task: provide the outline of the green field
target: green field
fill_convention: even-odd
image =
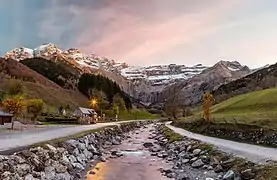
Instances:
[[[236,123],[251,124],[272,129],[272,128],[277,129],[277,88],[272,88],[270,89],[262,90],[249,93],[237,96],[229,99],[212,107],[212,117],[214,122],[219,123]],[[181,120],[188,121],[193,121],[202,117],[202,111],[200,110],[194,112],[194,115]]]
[[[134,107],[134,109],[122,111],[119,112],[118,119],[121,120],[133,120],[150,119],[159,119],[160,117],[160,116],[156,114],[152,114],[147,111],[148,110],[140,109],[135,109]],[[102,112],[105,113],[106,117],[114,119],[115,118],[115,114],[113,110],[106,110]]]

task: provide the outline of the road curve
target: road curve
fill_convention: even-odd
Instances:
[[[211,137],[206,136],[190,132],[186,130],[169,125],[169,123],[166,123],[166,126],[171,129],[175,132],[183,136],[194,139],[199,140],[203,142],[211,144],[217,147],[218,149],[230,154],[244,158],[255,163],[264,164],[270,161],[277,161],[277,148],[271,148],[248,144],[246,143],[242,143],[228,140]]]
[[[0,138],[0,152],[4,152],[9,150],[28,146],[37,143],[67,136],[76,134],[84,131],[101,128],[103,127],[115,125],[119,125],[121,123],[128,122],[126,121],[123,121],[119,122],[100,123],[89,125],[68,126],[64,126],[49,128],[37,131],[25,131],[18,133],[9,134],[1,135]]]

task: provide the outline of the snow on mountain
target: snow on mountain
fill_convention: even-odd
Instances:
[[[53,55],[58,54],[60,54],[64,51],[60,49],[55,45],[51,43],[47,43],[49,44],[44,44],[35,48],[33,52],[34,52],[34,56],[37,57],[46,57],[46,58]]]
[[[33,58],[34,57],[33,54],[33,50],[28,48],[22,47],[18,47],[20,48],[16,48],[8,52],[4,55],[4,58],[7,58],[5,59],[9,58],[14,59],[21,60],[29,58]]]
[[[121,75],[130,80],[135,81],[140,80],[144,80],[150,84],[155,86],[159,85],[163,85],[173,83],[178,81],[187,79],[202,72],[203,70],[207,68],[207,67],[200,64],[190,67],[186,67],[185,65],[181,65],[171,64],[169,65],[162,65],[143,67],[136,67],[130,66],[132,67],[125,68],[120,71]]]
[[[58,56],[65,60],[69,61],[71,64],[75,64],[76,67],[86,69],[101,69],[109,71],[115,73],[124,77],[128,80],[135,82],[145,81],[148,85],[156,86],[165,85],[189,78],[200,73],[208,67],[198,64],[191,67],[187,67],[184,65],[168,64],[170,65],[159,65],[142,67],[136,66],[128,66],[126,63],[118,62],[114,60],[109,60],[108,58],[95,55],[96,54],[91,54],[83,53],[80,49],[73,48],[66,50],[61,49],[51,43],[47,43],[49,44],[44,44],[32,49],[21,47],[13,50],[5,54],[5,58],[11,58],[19,61],[23,60],[27,58],[38,57],[42,57],[48,59],[57,59],[57,55]]]
[[[100,66],[99,61],[96,59],[95,59],[93,55],[89,55],[81,52],[80,50],[75,48],[72,48],[68,50],[63,52],[64,55],[66,55],[71,58],[75,60],[79,65],[83,67],[87,67],[95,69],[96,68],[97,70]]]

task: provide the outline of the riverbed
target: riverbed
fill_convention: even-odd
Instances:
[[[113,146],[111,151],[115,150],[123,154],[121,157],[113,158],[108,158],[106,162],[100,162],[95,165],[93,169],[88,169],[88,172],[86,176],[86,180],[167,180],[170,179],[166,177],[161,173],[161,169],[165,169],[173,166],[170,162],[165,162],[165,160],[151,155],[151,153],[142,145],[146,142],[150,142],[154,143],[154,140],[149,138],[151,134],[150,130],[154,128],[152,125],[129,133],[129,138],[125,139],[120,145]]]

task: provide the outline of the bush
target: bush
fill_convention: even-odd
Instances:
[[[78,124],[78,118],[66,117],[46,117],[44,118],[45,122],[53,123],[64,124]]]

